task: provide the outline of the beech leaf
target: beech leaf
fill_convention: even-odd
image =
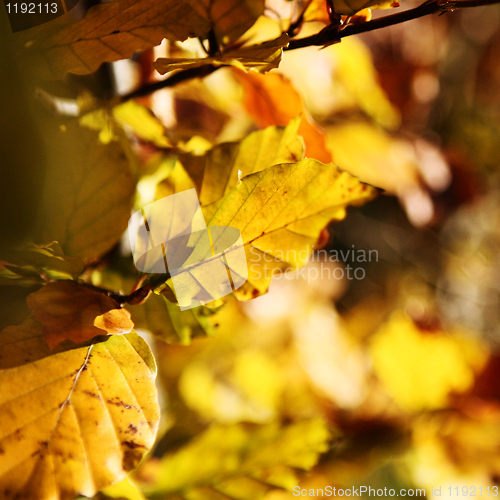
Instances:
[[[161,148],[166,148],[172,146],[167,137],[166,133],[166,129],[162,122],[156,117],[150,109],[133,100],[131,100],[116,106],[109,111],[106,109],[99,109],[87,113],[80,117],[79,122],[82,126],[99,131],[99,137],[101,142],[106,144],[113,140],[117,140],[118,136],[115,132],[115,127],[123,127],[134,134],[139,138],[145,141],[150,142]],[[83,106],[96,106],[96,100],[91,96],[83,95],[79,98]]]
[[[464,392],[474,384],[475,372],[480,371],[487,357],[481,344],[472,337],[467,337],[457,332],[453,335],[440,330],[431,333],[420,330],[416,324],[400,310],[393,313],[389,319],[374,335],[371,342],[371,352],[373,359],[375,372],[400,408],[407,411],[419,411],[444,407],[449,403],[450,393]]]
[[[202,36],[208,31],[210,26],[207,20],[201,16],[184,0],[122,0],[92,6],[82,20],[42,31],[37,30],[35,39],[30,41],[28,48],[24,52],[24,56],[32,70],[36,71],[42,78],[57,79],[67,72],[82,74],[92,73],[104,62],[110,62],[131,57],[137,51],[151,48],[161,43],[162,39],[167,38],[174,41],[182,41],[190,37]]]
[[[159,58],[153,64],[153,68],[157,70],[162,75],[175,70],[200,67],[205,65],[220,66],[233,66],[245,71],[253,69],[263,73],[278,67],[282,57],[282,48],[288,44],[289,38],[287,34],[283,34],[277,39],[268,41],[263,43],[225,52],[218,56],[203,58]]]
[[[66,254],[78,256],[87,261],[96,259],[109,250],[118,242],[126,228],[135,189],[135,181],[131,173],[130,162],[120,144],[115,142],[105,145],[101,144],[95,132],[81,127],[75,122],[62,122],[47,119],[44,123],[44,131],[46,135],[45,152],[48,162],[45,184],[42,188],[42,203],[38,214],[35,242],[58,241]]]
[[[265,0],[185,0],[194,8],[199,15],[210,21],[212,28],[219,43],[225,45],[237,39],[247,31],[264,12],[265,4]]]
[[[35,284],[43,284],[47,278],[54,279],[75,279],[84,271],[84,263],[82,258],[65,255],[61,247],[57,241],[46,245],[39,245],[29,242],[2,250],[2,258],[7,259],[0,262],[0,284],[24,286],[32,286]]]
[[[132,318],[137,328],[142,328],[147,330],[161,340],[168,343],[180,343],[183,345],[189,345],[192,339],[201,336],[209,336],[215,333],[215,326],[212,317],[215,313],[204,306],[181,311],[178,305],[173,303],[174,297],[171,293],[171,301],[162,295],[152,294],[147,301],[140,305],[130,307]]]
[[[111,297],[70,281],[60,281],[47,284],[37,291],[30,294],[27,298],[27,305],[34,310],[34,317],[43,324],[43,336],[51,348],[67,339],[80,343],[99,335],[128,333],[133,329],[134,325],[130,318],[130,313],[124,309],[120,309],[120,305]]]
[[[226,426],[214,424],[187,444],[177,452],[165,456],[160,463],[155,484],[146,489],[146,493],[163,494],[177,492],[188,494],[188,498],[211,498],[210,489],[217,499],[217,491],[232,498],[237,493],[242,500],[260,498],[262,494],[274,488],[289,488],[298,483],[296,473],[292,468],[307,470],[315,464],[320,454],[328,449],[328,443],[330,432],[322,419],[316,418],[282,426],[276,423],[264,425],[249,425],[239,424]],[[199,457],[210,456],[201,465]],[[241,487],[243,481],[245,488]]]
[[[44,350],[40,327],[35,320],[31,319],[23,325],[8,328],[1,333],[0,382],[0,487],[3,499],[50,500],[67,500],[80,494],[90,497],[103,488],[124,478],[127,471],[135,468],[154,442],[159,416],[155,383],[156,370],[154,360],[146,343],[135,333],[109,337],[103,341],[50,355]],[[7,368],[2,360],[8,352],[10,358]],[[32,346],[31,357],[25,354],[25,346]]]
[[[333,220],[342,220],[346,215],[348,205],[362,205],[375,197],[376,189],[361,182],[356,178],[331,164],[324,164],[312,159],[306,159],[296,163],[276,165],[245,177],[218,203],[215,211],[209,206],[203,210],[214,214],[206,225],[211,226],[231,226],[240,230],[246,253],[248,269],[248,283],[234,292],[241,298],[247,299],[267,291],[274,269],[296,268],[305,264],[323,229]]]
[[[260,131],[253,132],[240,142],[224,143],[216,146],[203,155],[185,154],[180,156],[181,163],[192,179],[198,192],[201,205],[206,206],[220,199],[228,193],[238,183],[238,176],[243,177],[252,173],[261,171],[273,165],[281,163],[292,163],[302,159],[304,152],[303,140],[296,134],[300,123],[300,118],[296,117],[285,127],[272,126]]]
[[[245,90],[244,105],[257,124],[262,128],[272,125],[286,126],[292,119],[299,115],[303,116],[297,133],[303,137],[305,144],[305,155],[323,162],[329,162],[333,159],[326,147],[324,133],[320,128],[309,116],[300,96],[288,79],[281,74],[273,73],[262,75],[255,73],[245,73],[236,69],[232,69]]]

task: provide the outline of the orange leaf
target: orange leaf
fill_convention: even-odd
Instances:
[[[127,333],[131,331],[134,325],[127,311],[120,309],[120,305],[110,297],[73,282],[67,281],[51,282],[28,296],[27,301],[28,306],[34,310],[34,317],[43,324],[43,335],[51,349],[67,338],[77,343],[86,341],[98,335],[103,335],[107,333]]]
[[[272,73],[263,75],[255,73],[247,73],[234,69],[234,73],[242,85],[245,92],[244,105],[259,127],[263,128],[273,125],[286,126],[296,115],[302,115],[301,122],[297,133],[304,138],[306,157],[313,158],[327,164],[333,160],[331,154],[326,147],[324,133],[318,125],[313,121],[304,105],[300,96],[288,79],[279,73]]]
[[[304,21],[307,22],[317,21],[322,22],[326,24],[330,24],[330,18],[327,9],[327,4],[325,0],[312,0],[309,4],[304,14]]]
[[[131,314],[125,309],[113,309],[95,318],[94,322],[94,326],[104,330],[109,334],[125,334],[130,332],[134,325],[131,319]]]

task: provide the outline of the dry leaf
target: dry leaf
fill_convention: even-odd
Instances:
[[[129,333],[134,326],[128,311],[122,310],[116,301],[104,294],[70,281],[51,282],[39,290],[30,294],[27,298],[28,306],[34,310],[34,317],[43,324],[43,334],[48,344],[52,348],[66,339],[79,343],[106,333]]]

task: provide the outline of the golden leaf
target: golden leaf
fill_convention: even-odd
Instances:
[[[375,371],[397,404],[404,410],[414,411],[444,407],[448,402],[448,397],[451,392],[462,392],[470,388],[474,381],[475,368],[481,366],[484,361],[484,354],[479,343],[456,336],[450,336],[441,331],[431,332],[422,332],[412,321],[398,310],[391,317],[387,324],[383,325],[373,338],[371,349],[374,362]]]
[[[155,384],[156,369],[153,357],[146,343],[134,333],[111,337],[86,346],[51,354],[43,346],[40,326],[32,319],[20,326],[10,327],[1,332],[0,385],[0,487],[3,499],[50,500],[67,500],[79,495],[92,496],[99,490],[124,478],[127,471],[134,469],[154,442],[159,417]],[[9,355],[7,366],[2,362],[7,351]],[[34,348],[26,355],[26,346]]]
[[[207,225],[212,226],[231,226],[240,230],[247,257],[248,269],[248,284],[236,291],[237,296],[247,299],[267,291],[275,268],[298,268],[306,263],[323,228],[333,220],[342,220],[346,215],[348,205],[362,205],[376,196],[376,190],[331,164],[324,164],[312,159],[306,159],[296,163],[277,165],[244,177],[223,199],[216,203],[215,210],[209,206],[203,210],[213,214]]]
[[[282,75],[275,73],[263,75],[245,73],[237,70],[233,70],[245,90],[244,105],[259,126],[263,128],[272,125],[286,126],[295,116],[302,115],[301,122],[297,133],[303,137],[305,144],[305,155],[323,162],[329,162],[333,159],[325,144],[325,137],[318,125],[313,122],[309,116],[300,96],[287,78]]]
[[[135,181],[131,173],[129,160],[120,145],[115,142],[105,145],[101,144],[95,132],[79,126],[78,123],[47,118],[43,123],[44,147],[47,164],[46,178],[42,189],[42,199],[36,219],[37,224],[33,236],[35,242],[58,241],[66,255],[76,255],[85,260],[96,259],[109,250],[118,242],[127,226],[135,188]]]
[[[297,483],[296,475],[292,468],[308,470],[315,464],[320,453],[327,450],[330,432],[322,419],[316,418],[282,426],[275,423],[260,426],[242,424],[227,426],[214,424],[187,444],[177,452],[165,456],[159,464],[156,482],[146,488],[146,493],[164,494],[177,491],[189,493],[189,498],[211,498],[210,491],[217,496],[217,492],[233,497],[238,491],[238,498],[245,500],[259,498],[267,490],[292,486]],[[200,457],[206,457],[201,464]]]
[[[272,126],[260,131],[253,132],[240,142],[224,143],[216,146],[203,155],[184,154],[179,158],[182,165],[193,180],[202,206],[210,205],[225,196],[237,183],[238,179],[280,163],[292,163],[303,159],[304,147],[301,138],[297,135],[300,122],[300,118],[296,117],[285,127]]]

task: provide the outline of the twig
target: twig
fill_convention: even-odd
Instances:
[[[133,291],[128,295],[119,295],[113,294],[112,297],[120,304],[124,304],[137,305],[141,304],[146,301],[149,296],[153,290],[159,286],[164,283],[170,278],[170,274],[170,273],[157,275],[153,278],[148,283],[137,289]]]
[[[219,67],[209,65],[182,70],[163,80],[145,85],[131,92],[120,97],[118,103],[123,103],[135,98],[147,96],[161,89],[172,87],[186,81],[197,78],[202,78],[214,72]]]
[[[382,17],[365,23],[353,25],[349,25],[342,29],[337,25],[330,25],[325,28],[316,34],[296,40],[291,40],[288,46],[283,49],[288,51],[310,46],[320,46],[327,45],[338,42],[345,37],[367,32],[402,23],[428,15],[438,13],[451,12],[463,8],[475,7],[499,3],[499,0],[460,0],[452,1],[429,0],[418,7],[394,14]]]

